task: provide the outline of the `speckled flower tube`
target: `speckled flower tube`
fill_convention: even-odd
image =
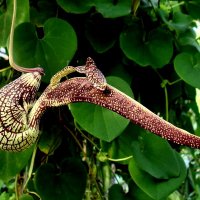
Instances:
[[[66,81],[58,84],[55,88],[44,93],[45,95],[45,99],[48,99],[50,102],[46,101],[46,106],[58,106],[65,105],[72,102],[87,102],[96,104],[111,110],[118,113],[126,118],[131,120],[133,123],[138,125],[145,129],[162,137],[175,143],[188,146],[195,148],[200,148],[200,137],[191,134],[184,130],[179,128],[164,120],[133,99],[132,99],[112,86],[108,85],[106,91],[97,90],[86,78],[78,78],[73,78]]]

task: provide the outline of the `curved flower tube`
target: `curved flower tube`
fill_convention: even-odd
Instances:
[[[186,131],[175,126],[161,118],[133,99],[115,88],[107,84],[103,75],[93,63],[91,68],[86,68],[87,61],[85,67],[83,66],[76,67],[68,66],[53,76],[48,87],[45,90],[35,103],[35,94],[39,86],[41,77],[41,72],[26,73],[0,90],[0,148],[9,151],[20,151],[27,148],[36,142],[39,134],[39,125],[41,117],[48,107],[56,107],[68,104],[74,102],[87,102],[99,105],[118,113],[138,125],[147,130],[175,143],[188,146],[195,148],[200,148],[200,137],[191,134]],[[63,82],[60,82],[61,78],[75,71],[79,71],[86,74],[86,77],[78,77],[69,79]]]
[[[101,91],[94,87],[92,83],[87,80],[87,78],[82,78],[79,77],[70,79],[58,84],[54,89],[47,89],[41,97],[41,103],[42,107],[50,107],[66,105],[66,104],[74,102],[87,102],[99,105],[115,112],[121,115],[130,120],[134,123],[149,131],[175,143],[188,146],[194,148],[200,148],[200,137],[192,134],[182,129],[175,126],[161,118],[149,110],[138,102],[128,96],[115,88],[109,85],[107,85],[106,91]]]

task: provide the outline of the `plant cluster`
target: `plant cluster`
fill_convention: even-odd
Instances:
[[[18,0],[14,39],[14,60],[20,66],[29,68],[41,66],[46,71],[40,91],[44,89],[53,75],[67,65],[77,66],[83,65],[88,55],[94,59],[98,67],[107,77],[107,82],[138,101],[151,110],[175,125],[195,134],[199,135],[199,112],[196,97],[196,88],[200,88],[200,48],[198,39],[198,25],[200,1],[184,0],[179,1],[153,0],[53,0]],[[86,103],[78,103],[67,106],[47,110],[41,121],[41,135],[37,144],[28,150],[18,153],[0,152],[0,184],[1,192],[0,199],[10,199],[30,200],[37,199],[48,200],[63,199],[72,200],[91,199],[128,200],[135,199],[140,200],[189,199],[194,200],[200,198],[199,175],[200,164],[199,157],[199,151],[173,144],[142,129],[115,113],[99,106]],[[7,48],[13,9],[13,0],[0,0],[0,47]],[[0,85],[2,86],[19,76],[9,66],[5,58],[1,57]]]

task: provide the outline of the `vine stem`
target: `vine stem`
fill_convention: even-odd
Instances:
[[[18,65],[14,62],[13,49],[14,37],[14,33],[16,21],[17,7],[17,0],[13,0],[13,12],[11,26],[9,40],[9,44],[8,48],[9,54],[9,60],[10,66],[14,68],[16,70],[22,72],[36,72],[36,71],[40,73],[40,74],[44,74],[44,70],[41,68],[40,67],[36,68],[25,68]]]

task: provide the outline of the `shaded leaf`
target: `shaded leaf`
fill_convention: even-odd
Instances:
[[[169,34],[165,31],[161,29],[156,29],[148,33],[145,33],[141,28],[141,27],[135,24],[127,29],[128,30],[123,31],[120,36],[120,46],[125,55],[130,59],[134,61],[138,64],[142,66],[147,66],[149,65],[155,68],[159,68],[169,63],[171,58],[173,54],[173,48],[171,35]]]
[[[127,195],[125,196],[127,196],[127,200],[134,200],[132,199],[137,200],[154,200],[142,190],[135,184],[133,180],[132,179],[129,183],[129,191]]]
[[[49,155],[51,155],[55,150],[56,149],[58,148],[61,143],[62,140],[61,133],[60,129],[57,127],[54,126],[45,131],[43,131],[40,137],[40,139],[38,143],[38,146],[40,150],[41,151],[46,154]]]
[[[52,17],[56,17],[57,11],[57,5],[54,1],[42,0],[38,0],[37,2],[37,6],[33,7],[35,6],[30,7],[30,14],[31,22],[37,26],[40,27],[44,25],[45,21]]]
[[[129,0],[119,0],[115,2],[112,0],[95,0],[95,4],[97,11],[101,13],[105,18],[115,18],[125,16],[129,14],[130,14],[131,10],[132,2]]]
[[[72,0],[74,1],[68,0],[57,0],[58,5],[68,13],[73,13],[78,14],[85,13],[89,11],[93,4],[93,0],[83,0],[85,1],[79,0]]]
[[[120,200],[125,200],[125,195],[123,191],[122,186],[118,184],[115,184],[114,186],[113,184],[109,190],[109,195],[108,193],[109,199],[110,200],[117,200],[115,199]]]
[[[198,0],[194,0],[192,1],[185,1],[186,7],[190,15],[191,16],[195,19],[199,20],[200,18],[200,11],[199,13],[200,7],[200,1]]]
[[[63,162],[60,170],[55,167],[54,165],[50,164],[46,164],[41,166],[37,171],[35,177],[35,182],[36,190],[43,200],[53,200],[57,199],[62,200],[82,200],[85,191],[87,174],[84,166],[80,160],[73,158],[69,158],[64,161]]]
[[[118,22],[120,21],[105,19],[98,15],[95,15],[87,21],[85,27],[85,33],[87,38],[90,42],[95,51],[96,51],[99,53],[103,53],[113,47],[113,46],[118,38],[121,28],[121,23]]]

